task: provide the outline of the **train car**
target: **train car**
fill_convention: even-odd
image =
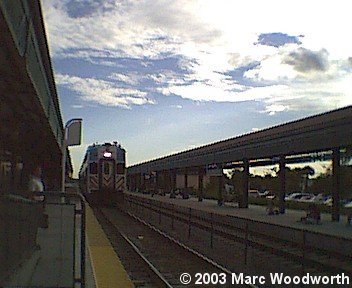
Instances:
[[[125,189],[126,178],[125,173],[125,155],[126,151],[116,142],[111,143],[97,144],[90,145],[87,149],[79,174],[81,191],[91,204],[105,206],[116,205],[118,201],[122,201],[123,193]]]

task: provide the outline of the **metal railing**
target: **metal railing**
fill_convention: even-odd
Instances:
[[[156,225],[165,227],[171,231],[175,230],[176,223],[183,223],[183,230],[186,235],[185,239],[189,241],[192,237],[193,230],[200,229],[206,232],[208,236],[208,243],[210,248],[214,248],[214,238],[215,236],[239,243],[242,247],[243,262],[245,266],[247,262],[249,248],[257,249],[271,254],[288,258],[301,264],[303,272],[308,267],[314,267],[320,270],[324,270],[334,272],[339,272],[344,271],[350,274],[352,273],[352,242],[350,239],[324,234],[303,229],[299,229],[250,219],[233,216],[217,214],[164,202],[125,194],[125,204],[128,211],[148,221],[153,218]]]
[[[3,198],[0,203],[0,286],[61,287],[85,287],[86,267],[86,239],[85,232],[86,222],[85,201],[82,195],[74,193],[62,193],[54,191],[46,192],[36,194],[45,197],[43,202],[34,201],[18,196],[8,196]],[[55,266],[54,261],[60,262],[57,267],[61,269],[51,269],[45,272],[45,267],[39,267],[47,264]],[[42,260],[36,263],[34,269],[30,268],[24,264],[32,262],[39,255]],[[48,215],[48,230],[38,228],[43,226],[43,214]],[[31,280],[24,284],[21,275],[32,273]],[[64,275],[64,279],[59,278]],[[33,272],[27,271],[29,269]],[[51,275],[44,275],[46,273]]]
[[[39,226],[41,207],[39,203],[14,195],[6,195],[0,199],[0,286],[3,286],[1,284],[23,261],[29,257],[36,247],[36,231]]]
[[[81,194],[73,193],[66,193],[54,191],[46,191],[43,193],[38,193],[37,196],[45,196],[44,201],[45,205],[74,205],[74,232],[73,251],[72,272],[73,288],[77,283],[83,288],[85,287],[86,267],[86,206],[85,198]],[[76,227],[78,221],[80,224],[80,228],[79,241],[77,244],[76,237]],[[79,259],[77,259],[77,253],[79,250]],[[78,272],[77,266],[79,266],[79,274]]]

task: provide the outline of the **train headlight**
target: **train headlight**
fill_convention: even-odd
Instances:
[[[105,152],[104,152],[103,156],[106,158],[111,158],[112,157],[112,153],[107,151]]]

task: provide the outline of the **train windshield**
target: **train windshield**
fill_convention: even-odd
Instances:
[[[124,168],[124,163],[118,163],[116,166],[116,173],[119,174],[124,174],[125,170],[124,172],[125,169]]]
[[[105,166],[103,166],[103,170],[104,172],[102,173],[106,174],[110,174],[110,164],[107,162],[106,161],[103,165]]]
[[[97,163],[90,163],[90,169],[89,170],[90,174],[97,174]]]

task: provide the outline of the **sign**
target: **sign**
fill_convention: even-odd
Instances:
[[[82,119],[73,119],[69,121],[68,121],[65,128],[66,132],[66,145],[68,146],[72,146],[81,145],[81,129]]]

